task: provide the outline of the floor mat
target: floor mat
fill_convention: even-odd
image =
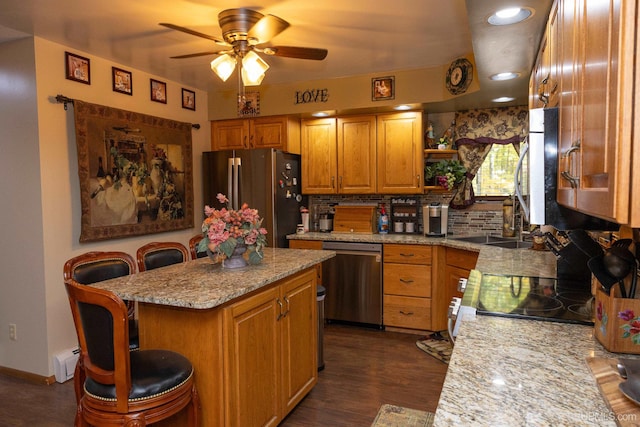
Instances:
[[[433,425],[434,414],[433,413],[410,409],[388,404],[381,405],[381,407],[371,427],[429,427]]]
[[[436,332],[420,339],[416,342],[416,346],[423,351],[435,358],[445,363],[449,363],[452,351],[452,346],[448,336],[448,331],[443,331],[441,332]]]

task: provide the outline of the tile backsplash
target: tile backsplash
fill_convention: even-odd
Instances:
[[[449,209],[449,234],[483,234],[500,235],[502,231],[503,220],[502,209],[502,204],[496,203],[495,209],[487,210],[461,210]],[[309,202],[312,215],[326,213],[332,205],[343,203],[366,204],[374,204],[378,206],[384,202],[388,212],[391,205],[391,198],[415,198],[420,206],[436,202],[448,204],[452,195],[448,193],[430,193],[423,195],[355,195],[351,196],[329,195],[309,195]],[[418,209],[419,221],[419,232],[423,231],[422,209]]]

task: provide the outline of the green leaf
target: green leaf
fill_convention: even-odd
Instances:
[[[197,252],[206,252],[206,251],[208,248],[208,239],[203,237],[199,242],[197,246]]]
[[[229,239],[222,243],[218,246],[219,250],[223,252],[227,257],[231,257],[235,248],[237,244],[237,242],[235,238],[230,237]]]

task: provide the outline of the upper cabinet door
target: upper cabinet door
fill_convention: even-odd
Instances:
[[[377,120],[377,155],[378,163],[377,192],[384,194],[418,194],[423,192],[423,151],[422,114],[418,112],[406,112],[380,115]]]
[[[376,190],[376,116],[364,116],[337,118],[338,131],[337,144],[338,188],[340,193],[347,194],[374,194]]]
[[[337,176],[336,129],[336,118],[308,120],[302,122],[301,137],[302,192],[306,194],[336,194],[338,190]]]
[[[212,121],[212,151],[239,149],[245,149],[249,148],[249,123],[243,119],[234,119],[234,120]]]

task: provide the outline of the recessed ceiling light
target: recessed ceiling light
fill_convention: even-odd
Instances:
[[[515,98],[513,97],[508,97],[504,96],[506,97],[501,97],[493,99],[493,100],[491,101],[500,103],[507,102],[515,100]]]
[[[318,111],[320,112],[315,112],[311,114],[314,117],[326,117],[332,114],[328,111]]]
[[[516,23],[523,21],[528,18],[533,14],[534,10],[529,8],[519,8],[508,8],[500,10],[495,13],[488,18],[488,22],[492,25],[508,25]]]
[[[394,107],[395,110],[399,110],[403,111],[406,110],[410,110],[412,107],[409,105],[405,104],[401,104]]]
[[[520,74],[515,72],[502,72],[490,76],[489,78],[492,80],[497,81],[509,80],[517,78]]]

